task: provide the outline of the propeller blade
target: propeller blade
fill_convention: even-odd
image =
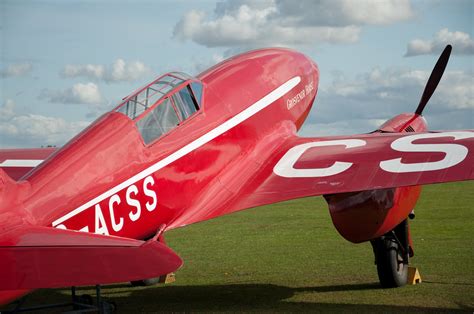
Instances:
[[[434,67],[426,85],[418,106],[415,112],[416,114],[421,115],[425,107],[435,90],[443,74],[448,62],[451,53],[452,47],[451,45],[447,45],[443,51]]]

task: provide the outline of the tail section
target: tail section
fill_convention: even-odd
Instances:
[[[0,169],[3,169],[12,179],[17,181],[19,180],[43,161],[52,155],[58,149],[49,147],[47,148],[15,149],[0,149]]]

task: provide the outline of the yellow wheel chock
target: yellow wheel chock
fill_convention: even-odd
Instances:
[[[408,269],[408,273],[407,284],[409,284],[413,285],[421,283],[422,281],[420,274],[417,268],[412,266],[409,266]]]

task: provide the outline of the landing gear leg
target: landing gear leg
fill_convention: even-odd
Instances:
[[[378,276],[382,287],[389,288],[400,287],[406,285],[407,281],[409,256],[408,225],[407,220],[405,220],[393,230],[381,237],[371,241],[374,253]]]

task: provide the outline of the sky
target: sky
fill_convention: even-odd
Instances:
[[[453,51],[446,72],[424,113],[431,130],[474,129],[474,50],[473,25],[474,1],[346,0],[317,0],[153,1],[18,1],[0,0],[0,148],[19,147],[61,146],[100,115],[112,109],[121,99],[158,76],[170,71],[182,71],[193,75],[235,54],[252,49],[276,46],[287,47],[303,52],[318,64],[320,71],[319,91],[310,115],[299,134],[303,136],[346,135],[373,131],[386,120],[402,112],[413,112],[416,108],[429,75],[445,44],[453,44]]]

